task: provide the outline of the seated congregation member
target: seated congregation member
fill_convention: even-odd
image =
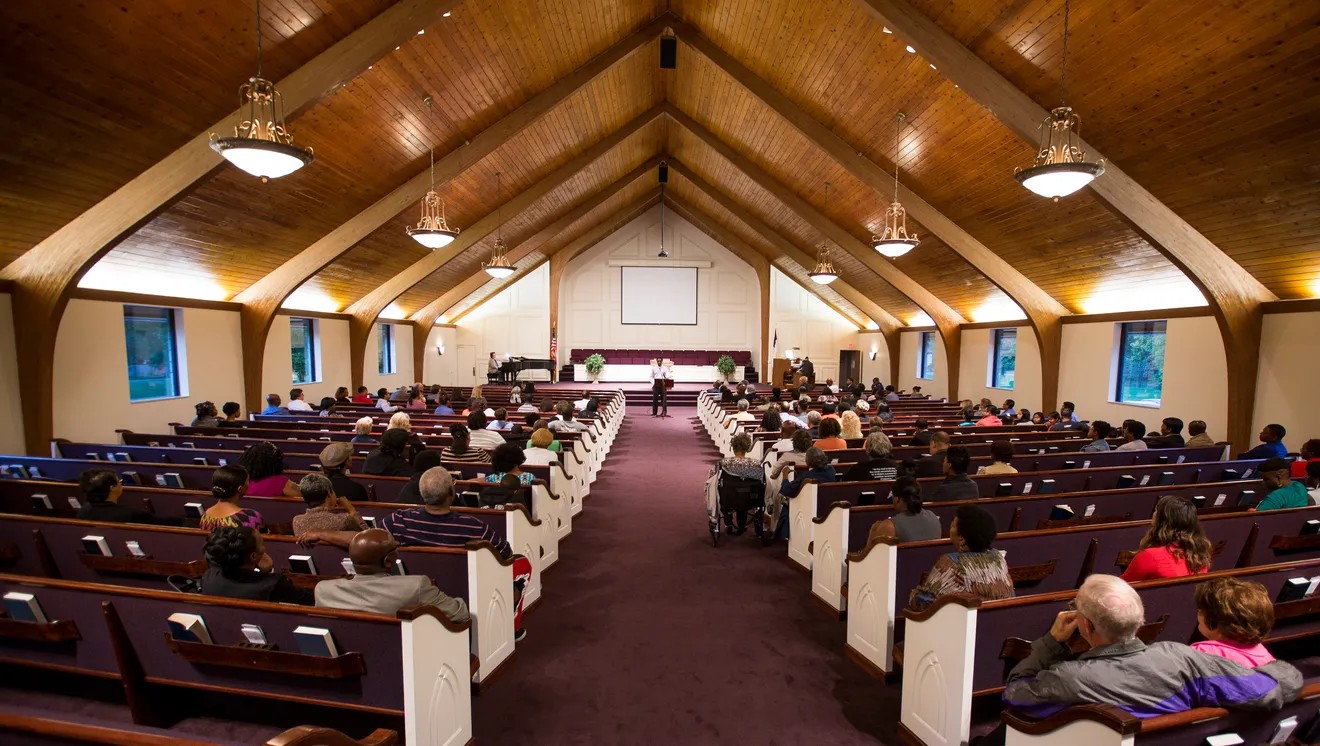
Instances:
[[[1270,490],[1264,498],[1251,509],[1259,511],[1304,507],[1310,505],[1310,498],[1305,483],[1291,480],[1289,462],[1282,458],[1271,458],[1260,464],[1259,475],[1266,489]]]
[[[548,447],[556,442],[553,435],[548,429],[542,427],[533,431],[525,451],[525,464],[530,465],[547,465],[559,463],[559,452],[552,450]]]
[[[117,504],[123,492],[123,485],[118,473],[108,469],[93,469],[82,472],[79,478],[79,485],[87,501],[76,513],[76,519],[110,523],[159,524],[163,522],[146,511]]]
[[[387,429],[394,428],[404,430],[408,434],[406,450],[404,454],[409,463],[420,452],[426,448],[425,444],[413,430],[410,414],[400,410],[392,415]]]
[[[1065,403],[1065,405],[1059,412],[1055,422],[1049,427],[1049,431],[1066,431],[1078,429],[1079,420],[1071,407],[1065,406],[1069,403]]]
[[[823,420],[822,411],[812,410],[806,413],[806,423],[807,429],[810,435],[815,438],[820,436],[820,424]]]
[[[583,417],[594,418],[598,416],[600,401],[598,396],[593,395],[588,398],[586,404],[581,410],[581,414]]]
[[[355,421],[355,435],[350,441],[351,443],[362,444],[378,444],[377,440],[372,434],[374,422],[370,416],[364,416]]]
[[[839,418],[841,430],[840,437],[846,439],[862,439],[861,420],[857,413],[853,411],[845,411]]]
[[[352,398],[352,403],[359,404],[372,404],[373,400],[368,391],[367,387],[363,386],[359,386]]]
[[[868,535],[868,541],[880,538],[896,538],[900,543],[940,539],[942,531],[938,516],[931,511],[924,509],[920,485],[914,477],[905,476],[897,479],[891,491],[891,495],[895,510],[890,518],[873,524]]]
[[[353,403],[348,388],[340,385],[336,390],[333,398],[336,404],[349,404]]]
[[[992,547],[997,531],[993,517],[985,510],[977,506],[967,505],[959,508],[950,524],[949,537],[955,551],[941,556],[934,564],[923,582],[910,593],[909,606],[918,610],[928,608],[938,597],[959,593],[970,593],[985,601],[1014,597],[1014,587],[1003,555]]]
[[[1306,473],[1303,483],[1307,489],[1310,497],[1311,505],[1316,506],[1320,506],[1320,460],[1311,460],[1306,463]]]
[[[204,401],[195,405],[196,416],[189,426],[196,427],[215,427],[219,425],[220,421],[216,407],[213,402],[208,401]]]
[[[756,416],[749,411],[750,404],[747,399],[743,398],[738,400],[737,405],[737,411],[734,416],[725,420],[724,425],[725,428],[730,428],[736,423],[743,423],[754,422],[757,420]]]
[[[1004,401],[1000,414],[1005,420],[1018,420],[1019,414],[1016,408],[1016,403],[1014,399],[1009,398]]]
[[[746,433],[738,433],[731,438],[730,447],[735,454],[731,457],[723,458],[716,463],[712,475],[717,477],[720,472],[736,478],[752,480],[763,483],[765,479],[764,470],[759,462],[747,456],[752,447],[752,437]],[[728,533],[732,535],[740,535],[745,532],[747,525],[747,512],[743,510],[736,513],[730,512],[722,516]]]
[[[322,397],[317,408],[320,417],[329,417],[333,415],[336,405],[336,401],[331,397]]]
[[[951,440],[949,434],[943,431],[932,434],[929,444],[929,454],[917,461],[914,475],[918,477],[924,477],[945,476],[945,461]]]
[[[896,402],[900,400],[900,395],[892,384],[885,387],[884,400],[888,402]],[[914,393],[920,390],[914,386]]]
[[[199,527],[208,530],[220,527],[248,527],[259,532],[265,525],[260,513],[254,509],[240,507],[237,502],[248,492],[249,484],[248,472],[241,466],[229,465],[220,467],[213,471],[211,493],[217,502],[205,511],[199,521]]]
[[[409,432],[400,428],[390,428],[384,432],[379,446],[367,455],[363,468],[363,473],[370,475],[411,477],[413,470],[408,455]]]
[[[927,420],[923,418],[917,418],[914,423],[915,430],[908,444],[910,446],[930,446],[934,433],[929,429],[929,425]]]
[[[240,599],[309,605],[313,603],[312,590],[296,588],[284,573],[274,570],[273,561],[265,551],[263,540],[257,531],[247,526],[219,526],[212,530],[205,544],[204,553],[208,566],[200,581],[202,594]]]
[[[1091,423],[1087,436],[1092,441],[1080,449],[1081,452],[1107,452],[1111,449],[1110,445],[1106,439],[1110,435],[1111,427],[1108,422],[1101,420],[1096,420]]]
[[[437,405],[432,414],[439,415],[453,415],[456,413],[450,405],[450,398],[447,394],[441,393],[437,399]]]
[[[520,467],[526,462],[523,448],[513,443],[503,443],[494,450],[491,455],[492,472],[485,477],[485,481],[489,483],[499,483],[505,475],[510,474],[516,476],[521,484],[526,485],[531,484],[535,477],[530,473],[521,471]]]
[[[1045,415],[1039,411],[1031,415],[1029,422],[1029,424],[1036,425],[1042,425],[1047,424],[1047,419]]]
[[[899,464],[891,458],[892,444],[888,437],[878,429],[870,432],[863,444],[867,459],[856,464],[840,478],[841,482],[857,481],[890,480],[897,478]],[[863,502],[859,504],[873,504],[874,495],[864,497],[871,499],[871,503]]]
[[[815,447],[823,451],[830,450],[843,450],[847,448],[847,443],[841,436],[841,421],[836,418],[829,419],[822,419],[819,426],[819,438],[815,442]]]
[[[1260,583],[1244,581],[1234,578],[1218,578],[1198,584],[1195,594],[1199,632],[1206,639],[1191,644],[1193,649],[1206,654],[1215,655],[1254,669],[1272,662],[1276,659],[1262,643],[1274,625],[1274,605],[1265,587]]]
[[[378,409],[385,413],[391,413],[395,412],[400,408],[393,405],[390,400],[390,395],[388,389],[384,388],[379,388],[376,394],[376,404]]]
[[[401,489],[394,501],[399,503],[412,504],[423,504],[420,492],[420,478],[429,469],[441,466],[442,453],[428,449],[417,453],[412,463],[413,472],[409,480]]]
[[[1203,530],[1193,503],[1181,497],[1169,495],[1159,498],[1153,515],[1151,527],[1141,541],[1137,552],[1121,576],[1125,581],[1132,582],[1161,578],[1179,577],[1209,572],[1212,560],[1212,547]]]
[[[1019,471],[1010,463],[1014,455],[1014,447],[1011,441],[993,441],[990,447],[991,463],[978,469],[978,474],[992,475],[1015,474]]]
[[[267,394],[266,400],[267,406],[259,413],[262,415],[272,415],[287,414],[288,410],[281,406],[282,398],[277,394]]]
[[[499,433],[486,429],[488,422],[487,414],[480,410],[470,412],[467,416],[467,425],[469,432],[469,443],[474,448],[488,450],[493,450],[507,441]]]
[[[837,476],[834,468],[830,463],[829,456],[821,449],[817,447],[807,449],[804,456],[805,468],[796,468],[794,474],[794,478],[781,484],[780,493],[785,497],[794,497],[799,493],[806,480],[811,479],[818,483],[828,483],[837,481]]]
[[[350,501],[338,496],[329,478],[321,474],[311,473],[303,477],[299,484],[300,491],[307,508],[304,513],[294,516],[292,520],[292,530],[296,536],[312,530],[339,531],[360,531],[365,527]]]
[[[538,408],[536,404],[529,395],[518,407],[516,411],[521,414],[538,413]]]
[[[1185,447],[1210,447],[1215,445],[1214,439],[1207,434],[1207,424],[1201,420],[1192,420],[1187,425],[1187,430],[1190,436],[1185,443]]]
[[[1304,442],[1299,451],[1299,459],[1291,463],[1291,476],[1295,479],[1304,479],[1307,474],[1308,465],[1313,462],[1320,462],[1320,439],[1311,439]]]
[[[1124,421],[1122,429],[1122,437],[1126,441],[1115,449],[1119,451],[1140,450],[1148,449],[1148,445],[1144,439],[1146,432],[1146,427],[1142,422],[1130,419]]]
[[[441,454],[442,461],[449,463],[490,463],[490,454],[487,450],[472,447],[470,443],[470,432],[467,426],[460,423],[455,423],[448,428],[452,439],[450,445],[442,449]]]
[[[287,406],[288,412],[309,412],[313,410],[312,406],[305,401],[305,393],[303,389],[299,388],[295,388],[290,390],[290,400]]]
[[[778,455],[793,449],[793,437],[800,427],[795,420],[784,420],[781,424],[779,431],[780,435],[779,439],[770,444],[765,447],[765,458],[768,460],[776,460]]]
[[[949,501],[975,499],[979,497],[979,489],[975,481],[967,474],[971,459],[969,450],[963,446],[952,446],[947,450],[944,462],[945,479],[935,490],[929,498],[931,502],[945,502]]]
[[[409,391],[408,397],[404,409],[412,411],[423,411],[427,409],[427,406],[424,393],[422,390],[415,388]]]
[[[507,412],[505,408],[496,408],[493,420],[487,424],[486,429],[498,432],[511,430],[514,424],[508,420]]]
[[[223,419],[217,424],[224,426],[241,421],[241,405],[237,402],[230,401],[225,403],[222,408]]]
[[[888,404],[884,402],[876,402],[876,414],[873,419],[877,419],[882,423],[891,423],[895,419]]]
[[[286,478],[282,451],[270,442],[262,442],[247,448],[237,463],[245,469],[249,482],[246,494],[262,497],[300,497],[298,486]]]
[[[1004,424],[999,415],[1001,411],[996,407],[991,405],[986,408],[986,414],[980,419],[976,421],[975,425],[979,427],[1000,426]]]
[[[1148,436],[1146,440],[1149,448],[1179,448],[1184,447],[1185,443],[1182,433],[1184,424],[1181,419],[1174,417],[1169,417],[1162,420],[1159,436]]]
[[[781,430],[784,421],[780,415],[780,409],[778,405],[771,404],[767,406],[761,420],[759,430],[766,432],[777,432]]]
[[[387,530],[369,529],[357,533],[349,543],[348,550],[355,572],[352,577],[320,581],[314,589],[315,603],[318,607],[360,611],[393,616],[402,608],[421,605],[434,606],[453,622],[468,622],[470,617],[465,600],[451,597],[440,591],[428,577],[421,575],[394,575],[398,543]]]
[[[806,453],[812,446],[813,441],[809,432],[803,429],[799,429],[791,436],[792,444],[792,449],[782,453],[774,464],[769,475],[771,479],[780,478],[786,469],[795,470],[806,468]]]
[[[1278,661],[1253,669],[1220,657],[1204,654],[1178,642],[1157,642],[1148,645],[1135,637],[1146,616],[1140,595],[1123,580],[1112,575],[1093,574],[1084,581],[1075,598],[1075,611],[1060,612],[1048,633],[1032,642],[1030,655],[1010,672],[1003,698],[1006,704],[1042,718],[1073,704],[1100,704],[1116,706],[1139,719],[1184,711],[1197,707],[1226,707],[1273,712],[1294,699],[1302,687],[1301,673],[1287,663]],[[1091,648],[1082,654],[1074,653],[1067,643],[1077,633]]]
[[[322,472],[330,481],[336,494],[341,497],[350,501],[363,502],[368,500],[368,494],[365,487],[348,477],[354,449],[350,444],[340,442],[327,445],[321,452],[318,459],[322,467]]]
[[[1286,458],[1287,450],[1283,443],[1283,439],[1286,434],[1286,430],[1282,424],[1272,423],[1264,426],[1258,436],[1260,444],[1246,452],[1239,455],[1238,459],[1251,459]]]
[[[574,410],[572,404],[568,402],[561,402],[554,407],[558,418],[549,422],[549,429],[553,432],[582,432],[588,430],[589,426],[582,422],[574,419]]]

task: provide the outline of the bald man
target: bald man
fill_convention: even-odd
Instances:
[[[428,577],[417,575],[394,575],[398,544],[390,533],[382,529],[368,529],[355,534],[349,544],[349,552],[356,574],[348,578],[322,581],[315,586],[315,602],[318,607],[334,608],[377,613],[394,616],[400,608],[419,605],[434,606],[452,621],[461,623],[470,620],[465,600],[450,597],[438,589]]]

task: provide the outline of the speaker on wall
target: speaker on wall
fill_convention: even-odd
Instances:
[[[668,174],[669,172],[667,162],[660,162],[658,169],[658,183],[662,184],[666,184],[668,180]]]
[[[662,37],[659,39],[660,59],[660,69],[676,69],[677,43],[676,37]]]

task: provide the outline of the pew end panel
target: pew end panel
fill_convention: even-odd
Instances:
[[[811,593],[815,598],[837,614],[842,615],[847,609],[847,600],[842,593],[849,531],[850,504],[846,502],[837,502],[830,505],[824,517],[812,519],[813,528],[811,572],[812,576]]]
[[[818,485],[813,482],[806,482],[796,496],[787,499],[789,524],[788,558],[802,569],[810,570],[812,566],[812,554],[810,545],[813,540],[814,520],[817,514]]]
[[[455,624],[433,607],[410,607],[400,611],[405,735],[408,744],[440,744],[446,746],[462,746],[474,740],[471,710],[470,644],[468,638],[472,631],[469,624]]]
[[[545,553],[542,541],[547,537],[539,521],[535,521],[523,505],[510,505],[505,507],[505,537],[515,553],[524,555],[532,565],[532,574],[523,592],[524,608],[529,608],[540,600],[542,589],[541,573],[545,570]]]
[[[961,746],[969,741],[972,707],[973,644],[976,637],[978,598],[969,594],[956,594],[939,598],[928,608],[921,611],[905,610],[906,630],[904,645],[900,718],[900,731],[926,746]]]
[[[511,568],[512,560],[503,560],[488,542],[475,541],[467,543],[468,604],[472,622],[471,652],[478,656],[479,667],[473,680],[484,689],[507,663],[511,663],[515,651],[514,634],[515,603]]]
[[[880,676],[893,671],[893,648],[895,640],[895,598],[893,590],[897,582],[897,539],[879,539],[848,555],[849,611],[847,617],[846,652],[856,660],[864,661],[867,670]]]

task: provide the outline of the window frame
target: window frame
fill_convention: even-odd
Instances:
[[[917,367],[916,376],[917,380],[930,381],[935,380],[936,357],[935,345],[935,331],[923,331],[918,333]],[[928,373],[925,365],[928,354],[930,363]]]
[[[987,388],[999,390],[1011,391],[1015,389],[1016,375],[1016,353],[1017,327],[991,329],[987,376]],[[1006,385],[1000,385],[999,376],[1000,346],[1001,340],[1012,335],[1014,362],[1010,372],[1013,380]]]
[[[396,341],[394,333],[394,324],[377,322],[378,375],[397,375]]]
[[[291,386],[300,386],[322,382],[319,325],[318,320],[314,318],[298,316],[291,316],[289,320],[290,324],[290,352]],[[303,381],[298,378],[298,371],[293,362],[293,342],[294,327],[305,324],[304,346],[308,359],[308,378]]]
[[[183,333],[182,309],[175,307],[134,304],[123,304],[122,309],[124,320],[124,344],[129,403],[134,404],[188,398],[187,381],[186,349]],[[134,378],[131,370],[133,363],[129,362],[129,322],[131,318],[154,319],[166,322],[168,327],[165,337],[169,343],[167,350],[171,365],[169,367],[173,393],[162,396],[134,398],[133,393]],[[150,313],[141,315],[137,313],[146,311]]]
[[[1167,320],[1147,320],[1128,322],[1116,322],[1114,328],[1115,342],[1113,348],[1113,359],[1111,365],[1111,378],[1109,390],[1109,401],[1116,404],[1157,409],[1162,408],[1162,381],[1168,333]],[[1161,351],[1160,366],[1160,397],[1156,400],[1124,399],[1123,376],[1126,365],[1126,355],[1131,336],[1151,334],[1161,333],[1165,344]]]

